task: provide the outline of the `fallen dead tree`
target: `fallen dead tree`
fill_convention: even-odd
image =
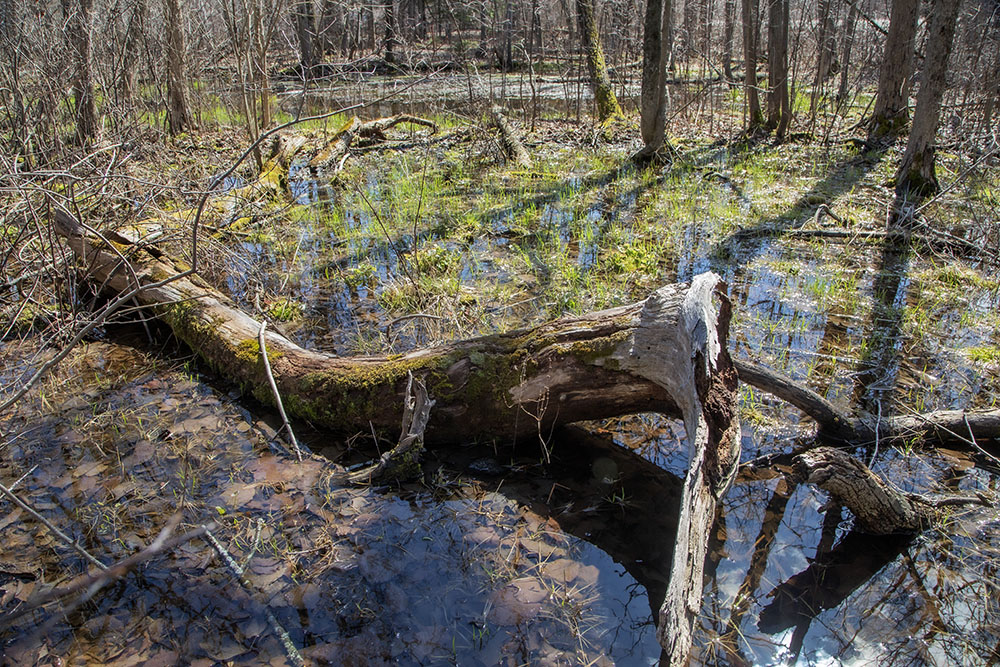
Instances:
[[[241,206],[247,202],[262,203],[275,202],[288,198],[288,175],[291,162],[304,146],[306,141],[302,136],[290,134],[279,134],[272,141],[268,157],[264,162],[255,179],[250,183],[228,191],[214,198],[201,211],[200,224],[209,227],[239,226],[238,221],[246,217],[241,211]],[[198,207],[173,212],[163,213],[164,217],[173,219],[179,224],[191,224],[197,216]]]
[[[696,292],[685,286],[668,286],[643,302],[586,315],[560,319],[534,328],[447,344],[394,356],[338,357],[303,349],[273,330],[266,331],[266,346],[275,381],[289,412],[340,433],[368,432],[371,424],[384,433],[396,434],[408,374],[422,378],[437,404],[428,426],[427,443],[467,441],[476,438],[504,440],[548,430],[555,424],[651,410],[681,417],[685,399],[677,396],[684,388],[672,387],[656,368],[668,363],[633,350],[636,339],[686,336],[680,308],[688,294],[711,303],[714,291],[703,288]],[[143,292],[138,303],[150,307],[206,362],[265,402],[273,401],[259,353],[259,325],[227,297],[194,275]],[[113,249],[79,227],[71,231],[65,219],[58,227],[87,269],[90,280],[118,292],[142,283],[158,283],[185,270],[185,264],[151,248],[131,247],[128,267],[122,260],[120,243]],[[654,316],[652,308],[665,300]]]
[[[518,167],[531,168],[532,161],[521,139],[519,134],[509,122],[499,106],[494,105],[489,109],[488,116],[490,123],[496,127],[500,134],[500,143],[507,158],[513,161]]]
[[[705,553],[717,503],[733,477],[739,458],[740,430],[735,408],[736,374],[726,349],[730,307],[715,274],[701,274],[688,285],[668,285],[639,303],[576,317],[563,318],[537,327],[414,351],[404,355],[340,358],[303,349],[274,331],[266,332],[229,299],[163,253],[142,247],[113,247],[65,214],[55,228],[65,237],[92,280],[114,291],[134,291],[137,302],[151,309],[206,362],[265,402],[273,402],[257,336],[266,335],[266,352],[276,384],[290,412],[341,433],[367,432],[369,428],[398,433],[399,411],[412,377],[419,378],[436,403],[426,422],[426,444],[484,439],[502,441],[545,432],[557,424],[629,413],[655,411],[683,418],[690,441],[690,465],[685,481],[669,590],[661,610],[658,636],[673,665],[686,663],[701,602]]]
[[[975,411],[957,410],[943,410],[920,414],[875,417],[852,415],[839,409],[822,396],[788,377],[749,361],[736,359],[734,363],[739,373],[740,379],[781,399],[800,409],[817,422],[821,436],[854,444],[867,444],[876,442],[891,443],[922,441],[946,444],[962,444],[979,449],[978,440],[1000,438],[1000,409]]]
[[[309,161],[309,167],[315,173],[322,172],[330,176],[335,175],[341,167],[355,138],[370,138],[380,140],[387,140],[386,131],[399,124],[411,124],[430,128],[430,134],[435,134],[438,128],[435,122],[426,119],[406,114],[399,114],[392,116],[363,122],[355,116],[348,120],[315,154]]]

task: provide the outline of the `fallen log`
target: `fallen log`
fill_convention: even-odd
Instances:
[[[398,435],[400,410],[410,375],[419,378],[436,404],[426,425],[425,444],[483,439],[502,441],[547,432],[556,424],[637,412],[655,411],[683,418],[688,433],[691,464],[686,478],[668,596],[661,609],[659,637],[673,665],[686,663],[701,602],[707,538],[717,502],[733,477],[739,458],[739,426],[735,405],[737,377],[726,349],[730,306],[717,276],[706,272],[687,284],[664,286],[642,302],[576,317],[568,317],[532,328],[416,350],[403,355],[342,358],[303,349],[275,331],[266,331],[266,352],[276,384],[290,412],[341,433],[367,432],[371,428]],[[230,299],[193,274],[181,275],[186,267],[161,253],[134,245],[126,267],[120,247],[113,248],[69,219],[57,226],[89,271],[89,278],[114,291],[143,286],[135,298],[165,321],[203,360],[268,404],[274,401],[260,356],[260,325],[236,307]]]
[[[839,409],[811,389],[775,371],[743,359],[733,361],[738,371],[740,379],[797,407],[818,423],[821,436],[854,444],[869,444],[878,441],[886,444],[920,441],[943,444],[961,444],[982,450],[976,441],[1000,438],[1000,409],[986,410],[943,410],[920,414],[874,417],[869,415],[855,416]]]
[[[533,163],[518,133],[510,124],[500,108],[494,105],[489,109],[489,120],[500,132],[500,141],[507,158],[514,161],[517,166],[529,169]]]
[[[292,161],[305,144],[305,138],[299,135],[278,134],[272,142],[268,157],[260,169],[256,179],[245,185],[225,192],[213,198],[202,211],[200,225],[208,227],[217,227],[240,226],[241,212],[241,206],[248,202],[264,203],[278,201],[289,197],[288,182],[289,167]],[[183,225],[190,225],[197,216],[198,207],[178,211],[163,213],[164,217],[171,218]]]
[[[398,114],[393,116],[362,122],[355,116],[348,120],[309,161],[309,166],[314,173],[323,172],[330,176],[335,175],[356,137],[371,138],[379,140],[387,140],[386,131],[399,124],[411,124],[430,128],[430,134],[435,134],[438,128],[435,122],[426,119],[406,114]]]
[[[856,518],[856,529],[869,534],[886,535],[917,532],[929,524],[937,512],[930,503],[919,497],[905,494],[891,487],[876,475],[862,462],[843,451],[828,447],[817,447],[796,457],[795,472],[800,480],[813,484],[828,492],[834,502],[849,509]]]
[[[427,443],[467,441],[476,438],[504,440],[550,428],[555,424],[651,410],[678,417],[691,399],[678,395],[691,387],[667,383],[667,371],[656,371],[664,362],[631,350],[637,336],[691,336],[680,319],[682,302],[690,294],[711,304],[715,278],[703,277],[698,291],[684,285],[665,287],[645,301],[587,315],[565,318],[530,329],[446,344],[401,355],[343,358],[303,349],[273,330],[266,331],[266,346],[275,381],[291,413],[343,434],[370,431],[369,421],[385,433],[396,434],[408,372],[422,378],[437,405],[428,426]],[[138,302],[153,309],[204,361],[267,403],[273,402],[259,354],[259,324],[237,308],[233,301],[196,276],[188,276],[142,293]],[[146,247],[132,246],[127,268],[121,260],[122,243],[111,249],[80,227],[74,230],[64,221],[58,228],[88,268],[90,279],[114,291],[136,285],[160,282],[185,270],[184,263]],[[649,320],[654,309],[662,321]]]

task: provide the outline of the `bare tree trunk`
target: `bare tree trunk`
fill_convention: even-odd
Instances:
[[[384,59],[386,63],[392,65],[396,63],[396,47],[398,44],[398,27],[395,8],[395,0],[384,0],[384,27],[385,31],[384,46]]]
[[[149,10],[147,0],[132,0],[127,28],[125,43],[123,47],[123,56],[119,81],[119,93],[121,101],[128,108],[133,107],[137,93],[137,79],[139,59],[147,25],[149,21]]]
[[[9,139],[6,143],[11,154],[24,156],[30,162],[28,147],[28,130],[26,109],[21,86],[20,68],[24,53],[22,44],[23,34],[15,0],[0,0],[0,85],[9,90],[10,104],[6,106],[6,115],[11,128]]]
[[[317,37],[317,46],[320,57],[332,53],[334,49],[334,39],[337,9],[334,0],[322,0],[320,15],[320,25]],[[351,33],[348,17],[352,15],[344,11],[342,30],[342,36],[345,37]]]
[[[908,120],[908,108],[916,29],[920,0],[893,0],[888,34],[881,66],[873,114],[870,124],[870,134],[872,138],[894,138],[902,133]]]
[[[679,39],[680,52],[685,61],[688,61],[695,52],[695,39],[694,39],[697,8],[695,4],[698,0],[684,0],[681,15],[681,29]]]
[[[845,31],[841,61],[840,77],[838,86],[837,99],[838,104],[843,103],[847,98],[850,66],[851,62],[853,44],[858,16],[858,11],[856,2],[851,2],[845,26]]]
[[[818,33],[817,64],[810,101],[810,111],[811,123],[815,122],[819,101],[822,95],[825,82],[832,72],[836,63],[836,37],[834,33],[835,26],[831,9],[832,0],[821,0],[817,3]]]
[[[167,116],[171,135],[185,132],[193,126],[193,120],[190,108],[189,95],[187,87],[186,54],[181,0],[164,0],[166,38],[167,74]]]
[[[924,197],[939,190],[935,172],[935,153],[934,142],[939,121],[941,101],[947,84],[948,62],[953,42],[960,0],[933,0],[925,63],[912,126],[906,150],[896,175],[896,195]]]
[[[747,104],[747,132],[753,132],[763,127],[764,121],[760,103],[757,81],[757,65],[759,38],[759,0],[742,0],[742,12],[745,71],[744,80]]]
[[[817,69],[818,80],[824,81],[834,72],[836,64],[836,38],[834,17],[832,9],[833,0],[820,0],[817,4],[818,21],[819,25]]]
[[[312,0],[297,0],[294,11],[296,34],[299,46],[300,63],[303,79],[308,80],[312,78],[312,68],[316,65],[313,51],[315,31],[315,20],[313,4]]]
[[[712,58],[711,48],[712,28],[714,18],[711,13],[711,8],[712,0],[699,0],[698,7],[698,22],[699,28],[698,55],[710,62]]]
[[[648,161],[663,148],[665,137],[666,109],[666,85],[667,65],[670,49],[670,28],[672,7],[670,0],[647,0],[643,37],[643,62],[640,105],[640,129],[644,147],[633,157],[639,162]]]
[[[767,124],[770,129],[774,129],[778,140],[782,140],[790,123],[790,108],[788,82],[788,34],[789,0],[769,0],[768,41],[768,111]]]
[[[496,48],[497,59],[500,69],[505,72],[512,71],[514,66],[513,55],[514,9],[512,0],[504,3],[504,18],[502,24],[501,36]]]
[[[723,55],[722,59],[724,78],[731,83],[734,79],[732,69],[732,65],[734,42],[734,32],[735,10],[736,0],[725,0],[723,11],[724,13],[723,44]]]
[[[93,48],[92,44],[93,0],[78,0],[75,4],[70,0],[62,0],[62,6],[67,24],[67,38],[74,57],[72,82],[75,110],[76,138],[82,145],[98,139],[100,127],[95,98],[93,76]]]
[[[608,75],[594,11],[593,0],[576,0],[578,19],[585,55],[598,113],[598,120],[603,123],[613,118],[622,116],[622,110],[615,95]]]
[[[268,47],[276,17],[269,16],[265,17],[263,13],[260,0],[253,0],[251,14],[251,24],[250,47],[255,54],[250,65],[253,73],[253,80],[259,93],[260,119],[257,127],[260,132],[271,126],[271,101],[267,59]]]

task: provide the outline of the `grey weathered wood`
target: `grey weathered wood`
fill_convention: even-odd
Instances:
[[[914,532],[926,525],[934,513],[930,505],[919,498],[908,496],[888,485],[860,461],[843,451],[828,447],[818,447],[796,457],[796,471],[802,480],[816,485],[829,493],[835,502],[848,508],[856,517],[856,527],[864,532],[881,535]]]

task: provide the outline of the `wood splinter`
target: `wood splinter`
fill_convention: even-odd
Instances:
[[[429,398],[426,388],[420,380],[416,380],[409,372],[404,402],[401,433],[397,445],[387,452],[374,464],[349,473],[347,477],[348,482],[370,484],[378,482],[401,480],[414,477],[420,472],[420,458],[424,450],[424,435],[435,401]]]

